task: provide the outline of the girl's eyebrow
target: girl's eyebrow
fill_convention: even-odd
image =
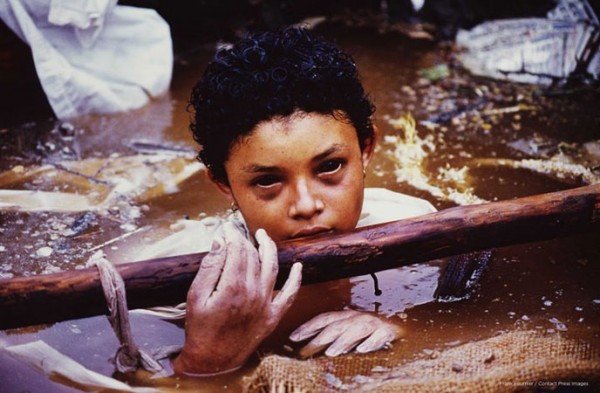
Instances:
[[[266,173],[276,172],[280,169],[276,166],[263,166],[255,164],[250,164],[252,165],[245,166],[243,169],[244,172],[251,173]]]
[[[342,150],[344,150],[344,145],[336,143],[323,152],[316,155],[311,161],[314,162],[319,161],[327,157],[332,154],[336,153]]]
[[[243,171],[249,173],[271,173],[280,171],[280,168],[276,166],[267,166],[255,164],[251,164],[243,167]],[[333,154],[345,149],[344,145],[335,143],[337,144],[334,144],[324,151],[314,156],[311,160],[311,162],[317,162]]]

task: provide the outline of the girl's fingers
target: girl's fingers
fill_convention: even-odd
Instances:
[[[290,307],[297,295],[301,285],[302,275],[302,264],[296,261],[292,267],[289,275],[283,287],[275,297],[272,302],[273,314],[280,318]]]
[[[356,348],[356,352],[363,353],[370,352],[378,350],[382,348],[389,343],[402,336],[402,330],[400,327],[387,325],[389,326],[383,326],[377,329],[365,340]]]
[[[330,343],[314,343],[311,341],[302,348],[299,352],[299,356],[302,360],[303,359],[310,357],[324,350]]]
[[[337,338],[340,333],[340,331],[330,325],[326,327],[313,339],[310,342],[300,349],[299,354],[300,358],[306,358],[314,355],[320,352],[326,348]]]
[[[290,340],[296,342],[302,341],[315,335],[327,326],[337,321],[343,320],[355,315],[356,311],[350,310],[345,311],[339,311],[320,314],[303,324],[291,333],[289,337]]]
[[[347,320],[344,322],[344,330],[335,340],[325,352],[325,355],[332,357],[351,351],[360,341],[372,334],[375,328],[368,323],[362,322],[355,323],[354,321],[350,321],[350,325]]]
[[[324,327],[321,332],[299,351],[302,358],[310,356],[319,352],[335,341],[347,331],[349,326],[348,322],[351,318],[347,318],[333,322]]]
[[[216,290],[224,292],[233,288],[240,288],[244,287],[247,281],[248,261],[248,254],[244,242],[248,242],[239,232],[232,223],[226,222],[223,226],[223,231],[225,239],[225,244],[227,252],[227,259],[223,269],[222,275]]]
[[[205,305],[218,284],[227,256],[224,239],[221,237],[215,237],[210,251],[203,259],[197,274],[194,279],[188,292],[188,303],[195,305]]]
[[[260,280],[261,274],[261,264],[258,251],[252,243],[248,240],[244,238],[243,246],[245,250],[245,258],[244,262],[246,267],[246,275],[245,280],[247,286],[252,288],[259,289],[261,286]]]
[[[328,313],[319,315],[296,330],[290,338],[296,340],[306,338],[318,333],[311,341],[300,350],[300,357],[306,357],[311,356],[326,348],[325,355],[334,357],[349,352],[356,347],[357,352],[368,352],[380,349],[390,342],[400,337],[404,333],[401,328],[372,315],[352,310]]]
[[[255,236],[259,246],[258,250],[260,261],[260,283],[266,295],[270,297],[272,294],[278,271],[278,258],[276,245],[263,229],[258,229]]]

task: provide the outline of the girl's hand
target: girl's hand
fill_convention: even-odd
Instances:
[[[242,366],[260,344],[275,328],[294,300],[301,283],[301,263],[294,264],[285,285],[277,295],[273,298],[273,290],[278,270],[276,245],[261,228],[256,233],[256,239],[259,245],[258,250],[236,230],[233,224],[227,222],[224,226],[224,238],[215,239],[212,249],[203,260],[198,273],[189,289],[187,298],[186,341],[180,354],[174,361],[175,372],[199,375],[211,375],[234,370]]]
[[[327,347],[325,355],[333,357],[349,352],[355,347],[357,352],[362,353],[374,351],[382,348],[392,341],[402,336],[404,332],[401,328],[374,315],[369,313],[350,310],[325,313],[318,315],[295,330],[290,336],[290,340],[297,342],[317,336],[299,351],[302,357],[309,357]]]

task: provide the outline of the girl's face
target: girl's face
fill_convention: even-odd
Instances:
[[[234,145],[225,164],[229,185],[217,183],[218,187],[238,206],[251,232],[255,233],[261,227],[276,241],[284,240],[329,231],[343,232],[354,229],[360,216],[363,201],[364,171],[372,156],[374,145],[373,141],[369,141],[361,152],[355,128],[348,122],[338,120],[331,116],[313,113],[296,112],[289,117],[275,119],[258,124],[253,131]]]

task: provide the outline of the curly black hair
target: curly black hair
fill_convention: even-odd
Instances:
[[[332,43],[301,28],[287,28],[277,31],[252,34],[229,48],[218,50],[203,76],[193,89],[190,101],[195,113],[190,126],[194,139],[203,147],[197,157],[211,170],[214,180],[228,184],[224,166],[233,143],[249,133],[261,122],[280,117],[287,117],[298,111],[330,115],[349,122],[355,127],[360,145],[362,150],[367,140],[375,136],[371,117],[375,110],[359,79],[357,68],[351,56],[343,52]]]

